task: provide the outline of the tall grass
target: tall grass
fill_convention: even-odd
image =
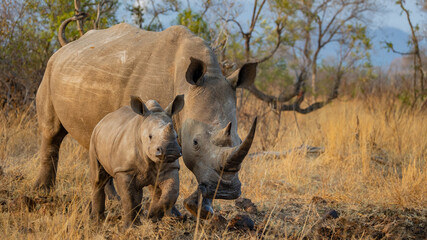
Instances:
[[[292,152],[285,157],[263,158],[246,160],[241,175],[245,185],[243,193],[250,198],[266,200],[271,198],[271,189],[262,185],[266,183],[276,183],[282,186],[279,190],[290,189],[299,194],[316,195],[352,203],[366,203],[388,205],[398,205],[404,207],[427,206],[427,121],[426,114],[412,112],[398,105],[389,106],[384,99],[375,99],[376,103],[368,103],[364,101],[336,102],[316,112],[306,115],[296,115],[290,112],[281,113],[280,120],[278,114],[271,113],[264,118],[257,132],[258,143],[253,150],[259,151],[263,150],[260,143],[270,136],[274,136],[275,132],[279,132],[279,137],[270,140],[268,149],[283,152],[301,145],[321,146],[325,148],[325,152],[317,157],[306,155],[297,151]],[[259,109],[263,108],[262,104],[253,102],[251,108],[255,105],[260,105]],[[284,191],[277,191],[278,195]]]
[[[252,152],[283,152],[282,156],[259,155],[245,160],[239,175],[243,185],[242,196],[251,199],[261,211],[252,215],[258,230],[250,232],[228,231],[225,226],[217,227],[209,221],[203,222],[197,238],[257,238],[263,236],[270,238],[337,237],[375,238],[374,232],[388,224],[405,224],[401,218],[411,222],[412,226],[419,224],[427,224],[426,216],[427,202],[427,122],[425,113],[411,111],[397,103],[385,98],[374,98],[367,100],[336,101],[320,110],[307,115],[295,114],[291,112],[276,113],[257,100],[249,99],[239,115],[239,134],[244,137],[256,112],[260,119]],[[158,238],[175,238],[193,239],[197,221],[192,218],[181,222],[167,217],[158,224],[144,219],[142,226],[125,231],[121,229],[120,213],[121,209],[119,201],[107,201],[107,221],[99,226],[89,219],[90,185],[88,181],[88,153],[68,136],[61,146],[56,189],[48,195],[35,192],[30,188],[38,173],[38,148],[40,144],[36,117],[31,107],[0,118],[0,165],[4,173],[0,177],[0,239],[53,239],[64,238],[69,239],[94,238],[99,239]],[[196,179],[180,159],[180,196],[176,205],[185,214],[182,204],[183,199],[195,190]],[[242,211],[234,207],[233,201],[215,200],[214,207],[217,213],[229,219]],[[389,230],[379,230],[386,235],[395,237],[419,234],[403,228],[389,227]],[[330,208],[337,209],[341,214],[340,218],[329,223],[322,222],[322,214]],[[309,154],[299,150],[301,145],[322,147],[326,150],[319,154]],[[313,196],[325,200],[326,205],[317,205],[312,202]],[[386,214],[384,209],[393,209],[394,218]],[[372,224],[364,228],[359,226],[362,221]],[[372,219],[387,215],[377,222]],[[148,201],[148,191],[144,196],[144,201]],[[414,212],[407,213],[407,208]]]

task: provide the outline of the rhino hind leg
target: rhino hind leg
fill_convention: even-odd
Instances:
[[[92,203],[91,201],[92,206],[91,217],[97,220],[98,221],[103,221],[105,218],[104,211],[105,213],[105,195],[104,188],[107,183],[111,178],[100,165],[96,159],[96,163],[90,163],[93,164],[97,164],[99,168],[95,168],[95,170],[91,165],[91,177],[93,190],[92,197]]]
[[[40,153],[40,168],[38,177],[34,185],[34,189],[41,189],[48,190],[52,188],[55,184],[58,162],[60,145],[62,141],[67,134],[67,132],[60,123],[59,126],[54,127],[56,130],[51,134],[42,134],[42,139]]]
[[[39,154],[40,167],[38,177],[34,185],[34,189],[43,189],[48,190],[54,186],[56,178],[59,151],[60,145],[64,138],[68,133],[63,126],[56,113],[51,99],[51,95],[49,85],[49,75],[46,74],[38,90],[36,98],[36,105],[39,128],[42,136],[41,147]]]

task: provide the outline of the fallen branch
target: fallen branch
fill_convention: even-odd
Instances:
[[[269,151],[257,152],[248,154],[248,158],[254,158],[262,156],[276,156],[274,157],[286,156],[292,153],[297,151],[302,152],[309,154],[320,154],[325,152],[325,148],[323,147],[314,147],[305,145],[301,145],[301,146],[294,148],[284,152],[274,151]]]

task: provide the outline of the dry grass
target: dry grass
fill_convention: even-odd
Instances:
[[[0,177],[0,239],[87,239],[127,239],[132,238],[195,239],[219,239],[292,238],[372,239],[389,238],[425,239],[427,235],[427,127],[426,114],[407,111],[398,104],[380,98],[363,101],[336,102],[308,115],[298,115],[288,112],[277,115],[260,102],[250,99],[240,115],[240,135],[244,137],[255,112],[261,119],[252,151],[285,151],[304,145],[325,147],[325,152],[319,155],[310,155],[300,151],[291,151],[285,156],[278,157],[264,156],[245,160],[240,175],[243,184],[242,195],[255,203],[259,211],[255,214],[246,213],[255,221],[255,231],[227,231],[226,223],[203,221],[195,237],[196,220],[190,217],[185,221],[166,218],[157,224],[144,219],[142,226],[125,231],[121,229],[119,201],[107,201],[108,220],[102,225],[94,224],[89,218],[90,187],[88,183],[88,161],[86,151],[68,136],[61,148],[57,185],[54,191],[46,196],[30,190],[38,171],[37,153],[39,142],[36,117],[27,111],[23,111],[8,119],[0,118],[0,162],[3,172]],[[194,190],[196,181],[181,161],[181,190],[177,205],[184,214],[182,199]],[[214,209],[229,221],[237,214],[245,212],[236,208],[233,201],[218,201],[214,201]],[[325,215],[331,208],[339,213],[339,218],[332,218]],[[145,202],[150,197],[145,193]]]

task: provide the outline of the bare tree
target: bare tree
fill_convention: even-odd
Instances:
[[[81,12],[80,4],[80,0],[74,0],[74,8],[75,14],[74,16],[67,19],[63,22],[59,28],[58,35],[58,39],[61,45],[61,46],[65,46],[68,42],[68,41],[65,36],[65,29],[68,24],[73,21],[77,21],[77,26],[80,36],[83,36],[84,33],[83,28],[83,21],[88,15],[85,13]]]
[[[136,25],[137,24],[139,28],[143,29],[144,17],[143,19],[144,13],[144,8],[141,1],[139,0],[138,0],[133,4],[126,7],[127,11],[129,11],[134,19],[133,19]]]
[[[419,95],[417,94],[418,90],[417,83],[419,77],[419,84],[420,88],[421,96],[425,94],[424,79],[425,74],[423,70],[423,66],[420,48],[419,45],[419,41],[417,35],[418,26],[414,26],[411,19],[409,10],[405,6],[405,0],[401,0],[396,2],[400,7],[405,14],[407,19],[407,21],[411,31],[411,39],[410,44],[413,48],[411,52],[403,52],[395,49],[391,42],[386,42],[386,46],[392,51],[401,55],[413,55],[413,93],[414,97],[413,106],[414,106],[417,100]]]
[[[362,0],[352,0],[348,1],[336,0],[323,0],[318,2],[310,1],[261,1],[255,0],[248,30],[244,30],[241,23],[235,17],[227,18],[221,17],[226,23],[232,23],[236,26],[244,42],[245,58],[247,62],[251,61],[261,63],[273,57],[281,45],[288,48],[294,60],[298,62],[296,72],[296,78],[292,92],[276,96],[268,95],[261,91],[254,85],[245,87],[259,99],[271,104],[277,110],[286,111],[290,110],[305,114],[320,108],[338,96],[338,89],[346,69],[343,63],[339,66],[340,70],[334,82],[331,93],[325,101],[315,102],[304,108],[300,108],[306,93],[306,81],[311,73],[312,88],[313,94],[316,95],[317,70],[320,53],[325,47],[332,43],[344,44],[347,38],[356,36],[356,40],[366,41],[366,35],[351,35],[350,25],[354,30],[363,27],[364,14],[375,9],[375,4],[370,1]],[[259,24],[260,15],[266,4],[270,4],[270,13],[274,13],[276,17],[273,21],[276,26],[274,34],[277,38],[277,42],[267,56],[259,59],[251,57],[251,42],[256,25]],[[344,58],[348,58],[355,46],[354,42],[347,47],[346,54],[340,54]],[[282,38],[283,33],[291,36],[291,40]],[[283,104],[295,99],[292,104]]]
[[[95,19],[93,28],[95,29],[99,29],[99,24],[101,17],[101,15],[106,13],[110,11],[113,7],[115,3],[111,0],[101,0],[97,5],[97,10],[96,19]]]
[[[135,23],[141,28],[149,30],[163,30],[163,26],[160,20],[160,16],[169,14],[170,13],[179,11],[179,1],[175,0],[159,0],[161,1],[150,0],[144,1],[136,0],[135,2],[127,7],[127,10],[131,12],[131,13],[134,18]],[[144,14],[146,16],[151,16],[151,19],[149,20],[147,25],[143,26],[145,19],[143,18]]]
[[[96,14],[96,18],[94,18],[93,23],[93,29],[99,29],[100,25],[101,15],[112,12],[117,5],[118,0],[99,0],[99,2],[93,1],[95,2],[87,2],[81,7],[80,0],[74,0],[74,9],[75,15],[69,18],[62,22],[61,26],[59,27],[58,36],[61,46],[63,46],[68,43],[68,42],[65,36],[65,30],[68,24],[73,21],[76,21],[78,31],[81,37],[85,33],[83,28],[84,24],[83,20],[90,15],[87,13],[82,11],[83,8],[89,11],[94,15]]]
[[[83,36],[84,33],[83,28],[83,22],[84,18],[78,18],[80,19],[76,20],[77,24],[77,26],[80,36]],[[74,0],[74,3],[75,9],[74,9],[76,17],[77,16],[81,14],[80,0]]]

